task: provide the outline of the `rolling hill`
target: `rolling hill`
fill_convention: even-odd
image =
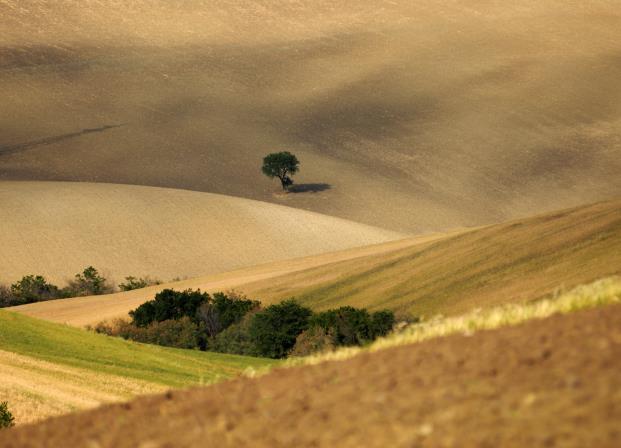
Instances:
[[[463,313],[479,307],[534,300],[607,276],[621,274],[621,201],[617,200],[564,210],[469,231],[400,249],[378,256],[370,256],[319,267],[268,281],[257,282],[237,288],[270,303],[293,295],[302,303],[316,309],[324,309],[347,305],[376,309],[387,308],[411,315],[431,317],[436,314],[452,314]]]
[[[621,11],[614,0],[574,1],[454,1],[360,0],[303,2],[266,0],[115,1],[111,0],[5,0],[0,3],[0,95],[3,99],[0,145],[0,178],[7,180],[71,180],[146,185],[196,190],[275,202],[395,230],[416,233],[492,223],[619,196],[621,189]],[[259,164],[265,153],[281,149],[293,150],[302,161],[297,194],[277,195],[278,187],[260,175]]]
[[[204,388],[136,399],[129,406],[111,405],[91,411],[50,420],[32,426],[0,432],[0,444],[7,447],[76,446],[92,445],[101,447],[170,446],[203,447],[206,440],[217,446],[283,447],[288,446],[400,447],[423,446],[516,446],[613,447],[617,445],[621,381],[621,305],[610,306],[532,321],[518,326],[464,335],[460,334],[363,354],[348,360],[274,371],[257,379],[243,378]]]
[[[0,398],[11,403],[12,411],[20,424],[36,421],[50,416],[98,406],[103,403],[124,401],[136,395],[163,391],[173,387],[177,388],[210,383],[241,374],[247,368],[259,369],[273,364],[272,360],[177,349],[135,343],[105,336],[66,326],[43,321],[0,310]]]
[[[42,274],[60,285],[87,266],[92,265],[104,272],[107,277],[118,282],[128,275],[140,276],[146,275],[164,280],[216,273],[267,262],[372,244],[402,238],[401,234],[297,209],[249,200],[212,194],[160,188],[122,185],[50,182],[0,182],[0,210],[2,214],[2,226],[0,232],[0,283],[11,283],[28,274]]]
[[[106,296],[77,298],[38,303],[12,308],[16,311],[39,318],[80,326],[118,317],[122,317],[165,287],[180,289],[197,288],[212,292],[233,288],[268,304],[292,297],[316,310],[348,305],[375,309],[390,308],[401,314],[432,316],[436,314],[453,314],[466,312],[475,308],[537,299],[586,282],[621,273],[621,200],[598,203],[471,230],[458,231],[451,234],[406,239],[363,248],[264,265],[212,276],[200,277],[170,284]]]

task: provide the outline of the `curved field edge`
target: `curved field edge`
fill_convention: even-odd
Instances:
[[[544,319],[556,314],[567,314],[572,312],[621,303],[621,277],[616,276],[598,280],[592,283],[578,286],[570,291],[555,297],[522,304],[511,304],[485,309],[477,309],[462,315],[450,317],[443,317],[439,316],[429,321],[417,324],[411,324],[400,331],[386,337],[378,339],[368,347],[345,348],[332,352],[300,358],[293,358],[287,361],[287,365],[312,365],[327,361],[347,359],[367,351],[372,352],[398,346],[418,343],[431,339],[444,337],[455,334],[461,334],[469,336],[476,332],[510,326],[514,326],[534,319]]]
[[[0,310],[0,350],[27,356],[40,360],[64,366],[87,370],[101,374],[106,374],[173,387],[182,387],[192,385],[210,383],[240,374],[249,367],[257,369],[273,364],[273,361],[265,359],[178,349],[142,344],[97,334],[76,328],[32,318],[15,313]]]
[[[219,273],[289,258],[302,257],[402,239],[403,234],[317,213],[264,202],[216,194],[176,189],[119,184],[33,181],[12,182],[0,181],[0,212],[4,216],[0,238],[0,283],[11,283],[25,275],[40,274],[61,286],[87,266],[95,266],[113,283],[119,283],[127,276],[150,276],[164,281]]]

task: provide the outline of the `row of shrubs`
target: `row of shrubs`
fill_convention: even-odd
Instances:
[[[348,306],[317,313],[299,304],[294,300],[288,300],[262,309],[259,301],[251,300],[235,292],[210,294],[192,290],[176,291],[166,289],[157,294],[154,299],[143,304],[130,313],[131,320],[119,319],[112,322],[103,322],[92,328],[97,332],[142,342],[182,348],[192,348],[227,353],[275,358],[283,358],[287,356],[303,356],[319,351],[330,350],[340,346],[364,345],[391,331],[395,321],[394,314],[389,310],[370,313],[366,310]]]
[[[61,288],[49,282],[42,275],[27,275],[9,287],[0,285],[0,308],[20,305],[37,302],[73,297],[108,294],[116,290],[115,286],[98,272],[94,267],[90,266],[74,276],[66,286]],[[147,277],[137,278],[130,276],[117,286],[122,292],[162,283]]]

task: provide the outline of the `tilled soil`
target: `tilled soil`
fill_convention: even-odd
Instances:
[[[362,355],[346,361],[325,363],[316,366],[277,370],[259,379],[242,378],[210,387],[141,398],[131,403],[107,406],[92,411],[51,419],[39,424],[0,432],[0,446],[118,447],[237,446],[269,447],[280,446],[446,446],[465,447],[536,446],[621,447],[621,306],[616,305],[532,322],[516,327],[484,332],[471,336],[454,336]]]

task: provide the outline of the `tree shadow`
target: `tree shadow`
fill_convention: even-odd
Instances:
[[[291,193],[316,193],[328,190],[332,188],[330,184],[324,183],[311,183],[307,184],[295,184],[290,187],[288,191]]]

